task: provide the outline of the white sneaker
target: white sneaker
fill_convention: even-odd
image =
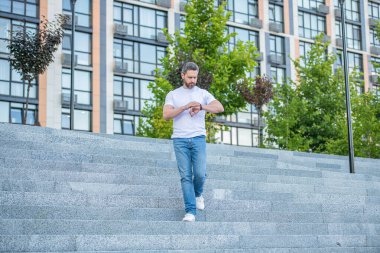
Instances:
[[[193,222],[195,221],[195,217],[194,215],[190,213],[186,213],[182,221],[189,222]]]
[[[199,210],[204,210],[205,206],[204,201],[204,199],[202,195],[200,197],[196,197],[196,208]]]

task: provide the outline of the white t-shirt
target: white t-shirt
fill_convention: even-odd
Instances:
[[[184,111],[178,115],[173,119],[173,131],[172,138],[190,138],[203,135],[206,135],[205,122],[205,116],[206,112],[202,110],[192,117],[189,113],[190,109]],[[189,103],[193,101],[198,102],[203,105],[207,105],[215,100],[214,96],[207,91],[196,86],[191,89],[187,89],[182,86],[168,93],[165,101],[165,105],[171,105],[176,109]]]

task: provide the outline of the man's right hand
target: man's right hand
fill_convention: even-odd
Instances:
[[[198,102],[193,101],[189,103],[184,106],[184,110],[187,110],[194,107],[200,107],[200,103]]]

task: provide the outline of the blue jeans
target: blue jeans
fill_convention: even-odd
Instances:
[[[181,179],[181,184],[186,213],[191,213],[196,215],[196,199],[194,198],[201,196],[203,191],[203,187],[206,177],[206,141],[205,136],[198,136],[191,138],[174,138],[173,143],[179,172]]]

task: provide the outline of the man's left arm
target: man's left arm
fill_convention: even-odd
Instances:
[[[214,113],[220,113],[224,111],[224,107],[223,106],[218,100],[215,100],[213,101],[207,105],[201,105],[203,111],[204,109],[207,112],[212,113],[216,114]]]

